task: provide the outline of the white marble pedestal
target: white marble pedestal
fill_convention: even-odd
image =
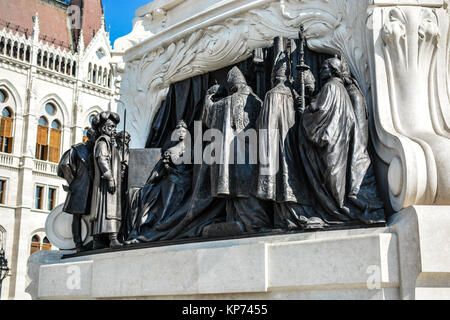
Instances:
[[[420,206],[406,209],[392,217],[388,227],[305,233],[197,243],[106,253],[61,260],[60,252],[45,252],[31,258],[29,264],[31,283],[28,290],[34,299],[420,299],[433,298],[450,299],[450,207]]]

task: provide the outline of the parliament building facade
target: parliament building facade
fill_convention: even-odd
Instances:
[[[58,161],[62,153],[72,145],[84,141],[86,128],[94,115],[103,110],[110,110],[112,104],[114,80],[110,64],[111,50],[109,35],[105,27],[102,0],[74,0],[70,1],[44,0],[1,0],[0,5],[0,110],[1,114],[0,135],[0,246],[4,251],[11,271],[9,276],[3,281],[0,293],[0,299],[28,299],[26,280],[28,257],[35,251],[52,249],[52,245],[47,238],[44,230],[46,218],[53,208],[64,202],[66,195],[63,189],[64,181],[57,176]]]

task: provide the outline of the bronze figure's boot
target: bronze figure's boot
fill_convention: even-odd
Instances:
[[[105,247],[105,246],[101,240],[101,237],[98,235],[94,235],[93,238],[93,250],[95,250],[104,249]]]
[[[109,237],[110,237],[110,248],[117,248],[122,246],[122,244],[118,241],[117,237],[118,239],[118,234],[116,233],[111,233]]]

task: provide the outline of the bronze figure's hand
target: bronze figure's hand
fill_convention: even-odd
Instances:
[[[114,194],[116,191],[115,181],[113,180],[109,180],[108,183],[108,192],[112,194]]]
[[[212,95],[216,94],[219,90],[220,89],[220,85],[218,84],[215,85],[208,89],[206,95]]]

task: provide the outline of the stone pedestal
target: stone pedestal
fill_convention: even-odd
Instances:
[[[48,257],[30,260],[30,294],[36,299],[277,299],[450,299],[450,207],[417,206],[408,208],[393,216],[388,227],[302,233],[240,239],[213,241],[114,252],[64,259],[59,252],[47,252]]]

